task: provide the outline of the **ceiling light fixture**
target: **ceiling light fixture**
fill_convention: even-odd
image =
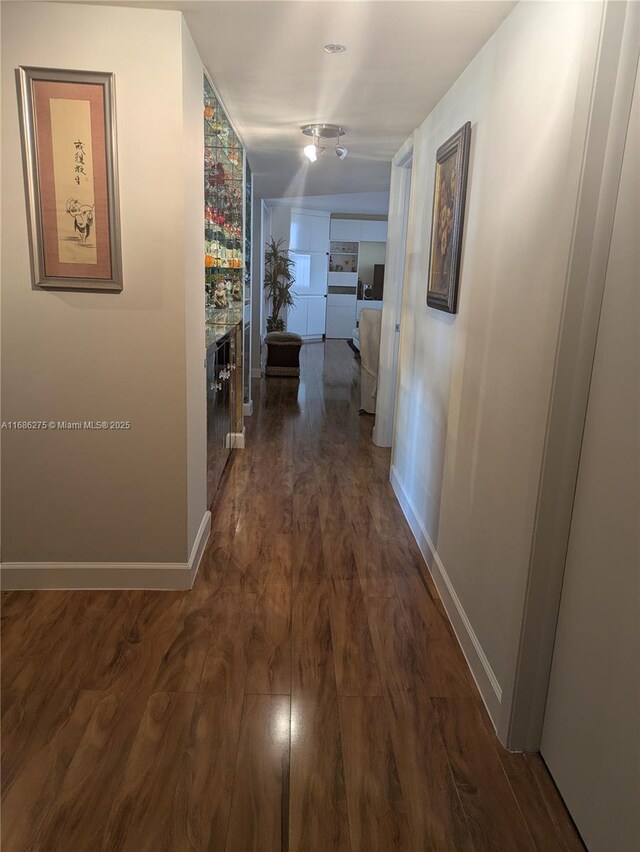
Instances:
[[[313,142],[304,148],[304,154],[312,163],[316,161],[321,154],[325,151],[325,147],[320,145],[320,134],[312,133]]]
[[[328,54],[337,54],[346,52],[346,46],[336,43],[329,43],[324,46],[323,50]]]
[[[340,137],[344,136],[346,132],[343,128],[337,125],[329,124],[313,124],[303,126],[301,129],[304,135],[312,137],[313,142],[304,148],[304,154],[311,162],[315,162],[326,149],[319,143],[325,139],[337,139],[335,151],[340,160],[344,159],[348,153],[347,148],[339,144]]]

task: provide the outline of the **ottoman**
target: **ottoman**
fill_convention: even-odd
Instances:
[[[267,376],[300,376],[299,357],[300,351],[303,341],[299,334],[287,332],[271,332],[266,335],[265,341],[267,345],[267,359],[265,372]]]

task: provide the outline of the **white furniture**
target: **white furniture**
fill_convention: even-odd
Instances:
[[[327,295],[327,311],[326,334],[327,338],[345,338],[350,336],[355,320],[355,302],[357,293],[358,271],[358,255],[359,245],[357,241],[332,239],[329,244],[329,265]]]
[[[287,318],[287,330],[298,334],[306,339],[321,338],[325,333],[326,324],[328,253],[330,214],[323,211],[301,210],[292,209],[290,218],[289,241],[290,256],[294,262],[293,274],[296,280],[292,290],[296,300],[293,308],[289,310]]]
[[[291,214],[289,245],[290,250],[304,252],[318,252],[326,255],[329,232],[330,214],[323,211],[299,210],[292,209]]]
[[[299,298],[294,308],[289,311],[287,321],[287,331],[299,334],[302,338],[321,338],[325,333],[327,300],[325,296],[308,296]]]
[[[329,264],[328,285],[349,286],[357,288],[359,259],[359,243],[354,241],[335,240],[331,239],[329,245]]]
[[[360,351],[360,338],[359,323],[361,311],[366,308],[376,309],[382,311],[383,302],[380,300],[357,300],[356,307],[356,324],[352,332],[352,340],[353,346]]]
[[[328,274],[326,330],[326,338],[353,338],[361,307],[381,307],[381,302],[358,300],[357,295],[359,246],[360,242],[385,242],[387,233],[387,221],[350,219],[339,219],[333,218],[330,225],[330,256],[333,260],[333,265],[349,266],[351,257],[356,259],[356,268],[352,271],[338,271],[330,268]]]
[[[356,322],[360,321],[359,320],[361,311],[365,308],[370,308],[375,309],[382,310],[383,302],[382,300],[362,300],[358,299],[356,303]]]
[[[381,324],[382,311],[367,308],[362,311],[360,319],[359,335],[361,362],[360,376],[361,380],[361,405],[360,412],[375,413],[378,368]]]
[[[337,294],[329,292],[327,300],[326,338],[350,338],[355,323],[356,305],[356,293],[354,288],[353,294]]]
[[[373,220],[339,219],[333,218],[331,222],[330,239],[358,242],[364,241],[381,242],[386,242],[388,224],[386,220]]]

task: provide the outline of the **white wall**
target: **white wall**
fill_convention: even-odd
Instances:
[[[386,250],[386,244],[374,242],[362,241],[359,245],[358,268],[358,278],[362,280],[363,284],[373,284],[374,266],[378,264],[385,264]]]
[[[489,709],[497,723],[505,680],[509,679],[519,637],[512,634],[513,614],[523,607],[566,274],[587,124],[589,95],[597,50],[601,3],[524,3],[516,7],[415,134],[404,297],[392,481],[421,543],[434,549],[433,566]],[[436,149],[467,120],[473,123],[458,314],[453,316],[425,307]]]
[[[196,349],[203,345],[201,182],[190,156],[201,157],[200,144],[194,142],[196,100],[201,115],[201,84],[196,53],[177,12],[72,5],[2,3],[2,417],[12,420],[131,420],[128,432],[71,432],[5,433],[3,437],[3,558],[4,562],[184,563],[205,510],[203,481],[206,459],[202,402],[197,399],[203,379],[201,362],[197,373]],[[120,294],[41,291],[31,287],[22,163],[14,70],[21,64],[115,72],[124,290]],[[197,215],[190,209],[198,196]],[[192,344],[197,329],[198,347]]]

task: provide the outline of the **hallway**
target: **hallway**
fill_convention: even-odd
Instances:
[[[204,560],[192,592],[10,592],[3,595],[3,848],[10,852],[94,852],[98,850],[201,852],[373,850],[575,850],[583,848],[540,758],[506,753],[497,741],[440,602],[388,482],[389,452],[371,444],[372,417],[359,417],[358,363],[341,340],[303,346],[301,380],[263,378],[248,425],[247,450],[235,453],[213,514],[213,529]]]

